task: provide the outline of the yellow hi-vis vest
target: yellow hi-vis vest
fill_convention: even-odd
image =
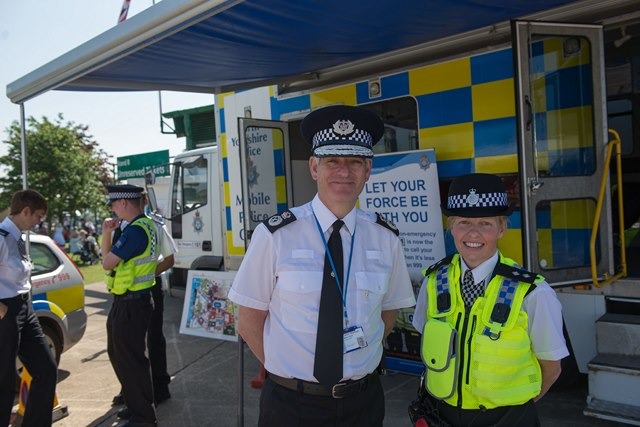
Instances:
[[[121,295],[128,291],[137,291],[151,288],[155,283],[155,271],[157,263],[157,238],[154,226],[152,220],[145,216],[140,216],[127,226],[140,226],[146,233],[148,240],[147,246],[143,253],[124,262],[120,262],[107,276],[106,282],[108,290],[115,295]]]
[[[422,339],[421,354],[426,367],[425,374],[425,387],[429,393],[451,405],[466,409],[490,409],[498,407],[523,404],[539,394],[542,381],[540,366],[532,350],[530,338],[527,331],[529,315],[521,309],[524,298],[533,284],[544,279],[522,269],[512,260],[501,256],[483,296],[479,297],[467,313],[460,290],[460,268],[459,253],[446,258],[425,271],[427,278],[428,305]]]

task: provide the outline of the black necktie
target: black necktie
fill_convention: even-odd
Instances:
[[[333,273],[328,254],[325,254],[324,270],[318,321],[314,368],[314,375],[318,382],[325,385],[334,385],[342,379],[343,373],[343,321],[342,298]],[[330,253],[339,279],[340,286],[343,290],[343,260],[342,243],[339,231],[343,224],[340,219],[333,223],[333,230],[327,245]]]
[[[471,307],[480,294],[482,294],[484,286],[484,280],[476,284],[471,270],[468,268],[464,275],[462,285],[462,292],[464,301],[466,307]]]
[[[25,242],[21,239],[23,238],[19,238],[17,241],[17,245],[22,259],[28,259],[28,257],[26,251],[26,247]]]

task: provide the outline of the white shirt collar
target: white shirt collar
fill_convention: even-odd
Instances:
[[[317,194],[316,195],[311,202],[312,209],[319,223],[322,230],[326,233],[332,226],[334,222],[338,219],[322,202]],[[357,211],[355,207],[343,218],[341,218],[345,224],[347,230],[352,236],[355,229]]]
[[[490,276],[493,272],[499,260],[499,253],[497,250],[494,255],[479,265],[475,268],[471,270],[474,278],[474,282],[478,283],[484,280],[486,285]],[[461,272],[463,278],[464,275],[469,268],[460,256],[461,264]]]

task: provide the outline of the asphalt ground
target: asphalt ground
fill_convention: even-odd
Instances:
[[[259,371],[259,364],[248,348],[244,345],[243,411],[238,403],[239,347],[238,343],[179,334],[179,326],[182,314],[183,298],[166,295],[165,300],[165,319],[164,328],[167,341],[168,370],[172,377],[170,388],[172,398],[157,407],[159,426],[256,426],[258,417],[259,390],[251,387],[251,382]],[[102,283],[86,285],[86,309],[89,321],[84,337],[77,345],[61,356],[57,389],[58,400],[67,410],[68,415],[54,423],[54,427],[109,426],[117,425],[116,411],[120,408],[111,406],[112,397],[118,393],[120,387],[108,359],[106,348],[106,318],[112,300]],[[588,417],[582,414],[587,394],[586,380],[584,378],[569,389],[553,390],[538,403],[543,427],[614,426],[619,424]],[[385,426],[411,426],[406,406],[416,396],[418,377],[397,373],[390,373],[382,378],[386,396],[386,409]]]

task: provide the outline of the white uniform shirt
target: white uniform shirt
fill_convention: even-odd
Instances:
[[[18,248],[17,240],[22,238],[22,233],[10,218],[6,217],[0,224],[0,227],[10,233],[6,236],[0,236],[0,299],[11,298],[16,297],[17,295],[29,292],[31,288],[30,277],[32,266],[30,261],[23,259]]]
[[[240,305],[268,312],[263,333],[266,370],[280,376],[316,382],[313,371],[319,308],[325,256],[325,247],[314,217],[314,212],[328,242],[332,224],[337,219],[320,201],[317,195],[310,203],[290,209],[297,219],[272,233],[262,223],[255,229],[249,247],[229,293],[229,299]],[[345,283],[341,287],[347,286],[346,304],[350,325],[362,326],[368,346],[345,354],[343,367],[344,379],[358,379],[374,371],[381,358],[384,327],[380,312],[414,306],[415,300],[400,240],[392,231],[377,224],[375,215],[354,208],[343,220],[345,224],[340,231],[343,247]],[[354,241],[350,273],[347,281],[352,237]]]
[[[158,262],[171,255],[175,255],[178,251],[178,249],[175,242],[171,236],[166,226],[163,222],[159,222],[155,217],[151,216],[151,218],[156,228],[156,232],[158,241],[158,246],[159,250],[158,255]]]
[[[528,332],[532,342],[532,349],[537,358],[541,360],[559,360],[569,355],[563,335],[562,325],[563,325],[561,304],[557,297],[555,292],[545,280],[536,284],[536,288],[529,293],[523,301],[522,310],[528,314]],[[422,333],[426,321],[427,299],[426,285],[427,279],[426,277],[419,292],[412,323],[418,332]],[[485,287],[490,280],[494,269],[499,260],[498,252],[471,271],[477,284],[484,279]],[[461,257],[461,278],[468,268]]]
[[[179,251],[165,224],[156,217],[152,215],[147,215],[152,221],[156,229],[158,253],[158,262],[171,255],[174,255]],[[120,220],[120,229],[123,230],[129,223],[125,220]]]

